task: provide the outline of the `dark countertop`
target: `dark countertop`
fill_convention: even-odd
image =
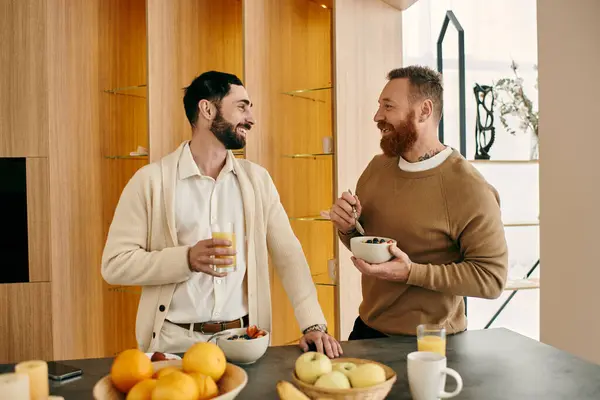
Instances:
[[[467,332],[448,338],[447,348],[448,366],[461,374],[464,384],[463,391],[455,398],[484,400],[507,399],[537,399],[554,400],[575,399],[579,400],[600,399],[600,367],[552,347],[535,341],[506,329],[487,329]],[[393,368],[399,376],[388,399],[411,399],[408,387],[406,367],[406,354],[416,350],[416,339],[408,337],[346,342],[342,343],[344,356],[369,359],[381,362]],[[294,364],[301,351],[297,346],[270,347],[265,356],[253,365],[244,367],[249,376],[249,382],[238,398],[243,399],[278,399],[275,386],[278,380],[284,379],[290,381]],[[67,400],[90,399],[94,384],[109,371],[112,359],[69,360],[64,363],[83,369],[83,376],[77,380],[50,387],[52,394],[61,395]],[[12,366],[0,364],[0,372],[12,371]],[[448,379],[447,391],[453,390],[454,384],[452,379]]]

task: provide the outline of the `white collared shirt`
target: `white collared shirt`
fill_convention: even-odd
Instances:
[[[225,278],[218,278],[202,273],[197,273],[190,279],[177,285],[167,316],[168,321],[179,323],[191,323],[213,321],[229,321],[238,319],[248,314],[247,289],[245,282],[246,264],[245,222],[242,197],[238,180],[233,168],[233,154],[229,152],[224,166],[216,180],[202,173],[194,161],[188,142],[185,146],[179,159],[175,198],[175,215],[178,244],[192,246],[199,241],[212,238],[211,224],[233,223],[236,239],[237,271],[228,273]]]

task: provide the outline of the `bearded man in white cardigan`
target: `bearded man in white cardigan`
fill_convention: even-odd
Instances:
[[[292,229],[269,173],[263,168],[246,160],[237,160],[230,151],[245,147],[246,137],[254,123],[249,97],[242,83],[235,75],[211,71],[198,76],[185,91],[184,100],[185,111],[192,128],[192,141],[182,143],[176,151],[136,172],[124,189],[116,209],[102,257],[102,276],[111,285],[138,285],[143,287],[136,320],[136,335],[139,348],[148,352],[156,351],[178,353],[222,330],[251,325],[270,331],[272,318],[268,264],[269,253],[291,303],[303,335],[299,346],[306,352],[310,346],[332,358],[342,355],[341,345],[328,334],[326,324],[303,250]],[[233,223],[236,238],[236,249],[217,246],[230,246],[231,242],[212,239],[211,225]],[[221,274],[215,266],[230,263],[231,259],[214,256],[236,255],[236,271]]]

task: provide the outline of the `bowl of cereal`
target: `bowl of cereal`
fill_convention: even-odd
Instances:
[[[253,325],[245,328],[230,329],[222,332],[216,339],[216,344],[222,349],[226,356],[227,360],[233,363],[245,365],[254,363],[264,355],[270,343],[270,333]]]
[[[371,264],[377,264],[386,262],[394,258],[389,249],[390,245],[397,244],[395,240],[388,238],[372,236],[358,236],[353,238],[352,238],[350,243],[352,252],[355,257],[363,260]]]

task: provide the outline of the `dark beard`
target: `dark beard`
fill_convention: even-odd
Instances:
[[[252,126],[248,124],[239,124],[235,126],[225,119],[222,115],[220,109],[219,109],[211,125],[210,129],[218,140],[222,143],[227,150],[238,150],[244,148],[246,143],[246,138],[241,135],[237,134],[236,129],[239,127],[245,128],[249,132]]]
[[[393,157],[399,157],[410,150],[414,145],[417,139],[417,128],[414,119],[415,114],[413,110],[405,120],[396,126],[383,122],[379,122],[376,126],[380,129],[391,129],[393,131],[381,137],[380,146],[386,156]]]

